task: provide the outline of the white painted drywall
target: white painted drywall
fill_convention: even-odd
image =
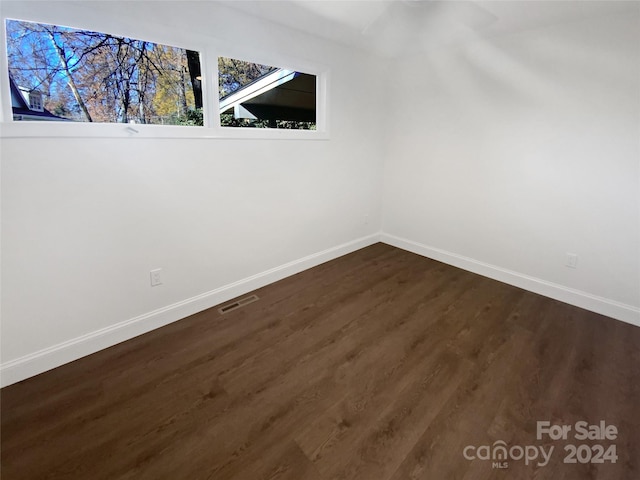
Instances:
[[[235,51],[254,52],[284,63],[294,58],[330,68],[330,140],[278,140],[95,138],[2,138],[2,364],[13,364],[56,346],[211,291],[302,258],[379,232],[382,169],[380,107],[374,100],[382,87],[362,79],[378,78],[379,63],[373,57],[206,2],[39,2],[2,2],[2,15],[20,18],[37,11],[37,19],[160,41],[178,40],[181,45],[227,46]],[[150,288],[149,270],[163,268],[163,286]]]
[[[383,231],[390,236],[415,244],[418,251],[442,251],[448,259],[465,257],[467,265],[475,262],[575,291],[621,305],[640,323],[640,104],[640,24],[637,12],[560,22],[547,27],[477,40],[455,47],[444,48],[398,61],[394,66],[398,93],[389,134],[389,153],[385,173]],[[566,268],[566,252],[579,255],[577,269]]]

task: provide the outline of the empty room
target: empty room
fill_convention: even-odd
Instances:
[[[1,309],[0,328],[0,474],[3,480],[259,480],[638,479],[640,473],[640,1],[580,1],[280,0],[268,1],[0,0]]]

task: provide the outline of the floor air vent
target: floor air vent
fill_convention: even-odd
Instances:
[[[220,314],[224,314],[233,310],[237,309],[241,307],[259,300],[259,297],[256,295],[253,295],[246,297],[221,307],[218,310]]]

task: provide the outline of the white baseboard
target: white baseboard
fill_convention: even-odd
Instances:
[[[0,386],[4,387],[52,369],[153,330],[310,268],[381,241],[390,245],[539,294],[640,327],[640,309],[601,297],[488,264],[450,252],[387,234],[383,233],[367,236],[299,259],[205,293],[113,325],[2,364],[0,368]]]
[[[381,241],[380,234],[373,234],[299,259],[205,293],[142,315],[118,323],[110,326],[2,364],[0,368],[0,386],[4,387],[52,369],[171,323],[292,275]]]
[[[384,233],[380,234],[380,241],[393,246],[490,278],[548,297],[628,323],[640,327],[640,308],[625,304],[533,277],[482,262],[450,252]]]

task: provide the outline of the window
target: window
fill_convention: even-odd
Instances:
[[[2,20],[6,28],[6,49],[0,52],[7,60],[5,73],[0,72],[2,137],[90,137],[317,139],[328,139],[328,68],[303,59],[289,58],[284,52],[247,51],[228,40],[195,34],[184,47],[188,33],[145,23],[144,34],[136,35],[135,22],[118,25],[124,30],[115,30],[113,19],[92,18],[89,28],[83,28],[84,15],[72,10],[65,12],[69,27],[61,25],[60,12],[52,4],[37,12],[42,18],[34,19],[16,2],[9,2],[7,9],[2,8]],[[219,75],[206,75],[217,63]]]
[[[316,130],[316,75],[224,57],[218,57],[218,80],[220,124],[224,127],[242,127],[311,130]]]
[[[9,77],[13,115],[14,120],[55,120],[59,121],[203,126],[203,103],[201,83],[200,56],[198,52],[161,44],[103,33],[48,24],[7,19],[6,24]]]
[[[42,94],[37,91],[31,91],[28,93],[29,99],[29,108],[34,111],[43,112],[44,110],[42,99]]]

